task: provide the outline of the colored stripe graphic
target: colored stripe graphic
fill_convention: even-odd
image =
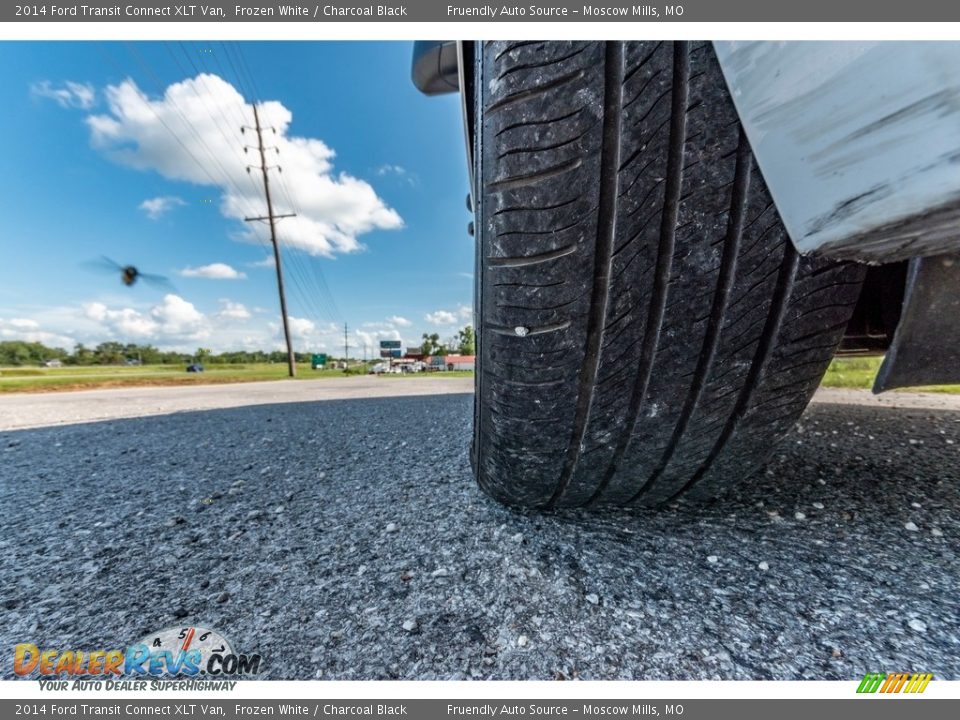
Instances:
[[[900,687],[905,680],[906,679],[905,674],[897,673],[890,673],[880,690],[881,693],[891,693],[898,692]]]
[[[905,691],[909,693],[923,693],[932,678],[932,674],[928,673],[920,673],[913,676]]]
[[[933,676],[929,673],[890,673],[886,675],[879,673],[867,673],[863,678],[856,692],[868,694],[878,692],[884,694],[906,693],[915,694],[923,693]]]

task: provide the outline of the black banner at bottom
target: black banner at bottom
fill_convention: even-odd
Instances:
[[[61,717],[77,719],[115,717],[249,718],[255,716],[279,716],[321,718],[409,718],[413,720],[460,720],[467,718],[514,720],[518,718],[608,720],[615,717],[631,720],[654,718],[681,718],[685,720],[771,720],[807,720],[811,718],[830,718],[884,720],[900,720],[908,712],[911,720],[921,720],[960,717],[960,700],[896,696],[871,696],[846,699],[810,700],[765,699],[621,700],[462,700],[432,699],[396,700],[237,700],[225,701],[152,699],[146,700],[0,700],[0,717]]]

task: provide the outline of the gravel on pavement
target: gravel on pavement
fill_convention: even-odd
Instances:
[[[5,510],[0,538],[0,675],[11,677],[13,644],[86,649],[124,647],[152,631],[184,623],[216,628],[243,652],[264,655],[264,679],[859,679],[865,672],[930,671],[938,678],[960,679],[960,410],[817,403],[812,406],[763,471],[712,505],[648,510],[521,512],[500,506],[477,490],[468,467],[472,395],[452,394],[258,405],[0,432],[0,495]]]

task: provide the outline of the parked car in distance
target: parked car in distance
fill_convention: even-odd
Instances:
[[[188,365],[185,372],[192,373],[199,373],[204,371],[203,365],[199,363],[193,363]]]

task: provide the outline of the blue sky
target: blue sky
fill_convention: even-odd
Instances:
[[[268,164],[279,164],[284,172],[270,171],[276,210],[299,214],[278,224],[296,349],[303,351],[342,349],[342,322],[350,324],[351,355],[360,355],[380,338],[398,338],[415,345],[423,332],[438,332],[447,339],[471,319],[473,251],[464,199],[468,186],[458,96],[422,97],[409,82],[411,43],[257,42],[170,42],[140,43],[58,42],[0,43],[0,86],[5,97],[0,127],[4,137],[3,261],[0,265],[0,339],[29,339],[65,347],[114,339],[188,350],[201,346],[217,350],[280,347],[279,312],[274,271],[268,264],[268,230],[242,221],[243,216],[265,213],[259,170],[244,172],[260,158],[240,145],[256,143],[253,133],[239,134],[239,125],[253,122],[251,101],[257,97],[269,144]],[[139,282],[129,288],[95,264],[102,255],[169,279],[172,288]]]

